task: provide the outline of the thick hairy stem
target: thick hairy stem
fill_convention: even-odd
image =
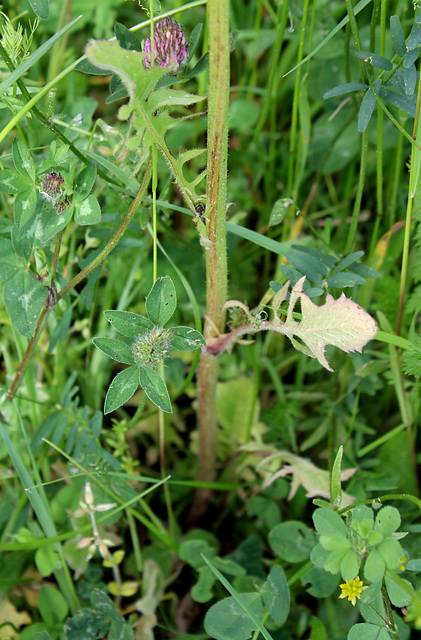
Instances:
[[[207,10],[209,41],[209,76],[208,121],[207,199],[206,210],[208,218],[207,229],[208,243],[206,249],[206,282],[207,290],[206,319],[204,331],[205,338],[209,339],[223,332],[225,315],[222,309],[227,297],[226,215],[227,197],[228,106],[229,102],[229,0],[208,0]],[[198,383],[198,417],[200,440],[199,465],[199,481],[212,481],[215,476],[216,446],[216,387],[218,372],[218,356],[203,355],[199,366]]]

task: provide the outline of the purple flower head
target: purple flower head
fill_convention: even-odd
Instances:
[[[168,17],[157,22],[154,26],[154,64],[167,69],[171,70],[175,73],[185,66],[187,62],[189,44],[186,40],[181,26],[176,21]],[[148,54],[143,61],[145,68],[151,69],[151,39],[149,36],[144,43],[144,51]]]

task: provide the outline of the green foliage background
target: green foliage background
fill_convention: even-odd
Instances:
[[[390,1],[230,0],[229,5],[231,40],[227,233],[229,299],[246,304],[257,325],[271,315],[270,299],[289,280],[293,285],[305,275],[304,292],[318,305],[325,303],[326,287],[336,300],[343,292],[377,319],[380,331],[361,354],[326,348],[333,374],[293,347],[284,334],[260,332],[246,345],[234,345],[221,354],[216,392],[217,447],[215,479],[201,484],[196,479],[201,462],[196,377],[206,303],[206,218],[194,216],[195,204],[204,202],[207,107],[198,97],[208,95],[206,2],[153,2],[154,15],[172,11],[192,42],[190,64],[175,77],[153,71],[161,86],[184,91],[169,120],[154,92],[149,115],[161,122],[157,139],[136,136],[145,124],[117,117],[128,96],[120,78],[103,68],[96,74],[74,69],[89,40],[117,38],[123,48],[139,52],[149,33],[148,2],[76,0],[11,0],[3,7],[0,73],[0,278],[4,286],[0,306],[1,382],[0,467],[0,639],[167,638],[268,639],[415,638],[421,626],[419,536],[420,311],[421,289],[418,120],[421,17],[416,2]],[[397,547],[386,549],[381,572],[375,562],[378,540],[362,552],[361,578],[368,556],[375,576],[358,609],[340,597],[340,561],[328,557],[340,542],[348,550],[357,519],[349,505],[393,502],[402,522],[405,580],[396,566]],[[146,299],[153,285],[156,263],[158,276],[172,279],[177,306],[152,323],[175,328],[178,350],[160,367],[133,374],[130,335],[119,330],[118,312],[152,317]],[[153,198],[150,190],[133,206],[148,171],[148,147],[156,144],[168,154],[157,153],[153,174],[157,187],[156,238],[153,231]],[[324,548],[321,530],[313,523],[314,499],[332,515],[340,534]],[[42,194],[45,175],[60,171],[65,181],[58,201]],[[246,322],[240,306],[231,305],[226,332]],[[202,515],[193,509],[198,488],[212,494]],[[103,404],[112,380],[124,371],[124,385]],[[176,187],[172,170],[183,172],[186,189]],[[188,347],[186,327],[194,329],[195,347]],[[385,628],[384,617],[395,620],[395,635]],[[125,219],[124,234],[114,246],[113,237]],[[45,87],[46,91],[29,110],[25,105]],[[42,19],[28,41],[36,12]],[[43,329],[31,343],[41,316]],[[88,277],[71,280],[88,267]],[[342,493],[340,469],[348,482]]]

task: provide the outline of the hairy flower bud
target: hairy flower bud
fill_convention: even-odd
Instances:
[[[167,358],[171,357],[171,344],[174,333],[172,329],[165,329],[159,326],[156,326],[151,329],[135,337],[131,347],[135,363],[140,367],[154,368],[161,363]]]
[[[64,183],[64,179],[60,173],[52,172],[48,172],[44,177],[41,189],[41,194],[52,203],[52,206],[56,209],[57,213],[61,213],[69,206],[69,202],[62,192],[62,184]]]
[[[177,72],[186,65],[187,61],[189,45],[184,35],[182,27],[176,21],[168,17],[157,22],[154,27],[154,64],[158,65],[164,68]],[[151,69],[151,39],[149,36],[144,43],[144,51],[148,54],[143,61],[145,68]]]
[[[45,175],[42,185],[42,191],[45,195],[53,200],[55,200],[60,197],[61,193],[61,186],[64,182],[64,180],[60,173],[50,172]]]

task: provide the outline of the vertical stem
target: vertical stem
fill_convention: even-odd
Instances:
[[[224,330],[224,315],[222,307],[226,300],[227,292],[226,219],[227,195],[228,110],[229,104],[229,9],[229,0],[208,0],[207,9],[209,56],[208,139],[206,211],[208,217],[207,232],[209,242],[206,248],[206,278],[207,296],[204,335],[206,340]],[[216,387],[218,372],[219,358],[211,355],[203,355],[199,366],[198,381],[198,416],[200,447],[199,456],[199,481],[212,481],[215,475],[217,422],[216,421]]]
[[[358,188],[354,204],[350,228],[347,235],[347,239],[344,253],[347,254],[351,253],[355,239],[361,207],[362,198],[367,166],[368,146],[368,135],[367,130],[362,134],[361,145],[361,153],[360,168]]]

